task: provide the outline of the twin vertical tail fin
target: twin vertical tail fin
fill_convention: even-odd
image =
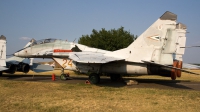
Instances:
[[[177,40],[176,46],[176,50],[174,59],[176,60],[183,61],[182,56],[184,55],[186,42],[186,31],[187,27],[183,24],[182,23],[178,23],[176,27],[178,39]]]
[[[0,37],[0,66],[6,66],[6,61],[5,63],[6,57],[6,37],[2,35]]]
[[[184,53],[184,49],[179,47],[181,47],[185,46],[186,38],[185,33],[186,35],[186,27],[185,25],[181,23],[177,23],[177,15],[167,11],[155,22],[144,32],[127,48],[130,53],[130,56],[125,60],[135,62],[141,62],[141,60],[145,60],[157,63],[162,64],[172,65],[174,59],[173,54],[177,55],[175,56],[176,59],[182,60],[182,56]]]

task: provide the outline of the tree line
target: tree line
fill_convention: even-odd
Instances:
[[[125,32],[124,27],[121,27],[117,29],[106,30],[105,27],[98,31],[94,29],[93,29],[91,34],[89,35],[81,35],[83,36],[79,38],[78,43],[81,44],[91,47],[97,48],[110,51],[113,51],[128,47],[133,41],[137,39],[137,34],[136,36],[132,34],[128,31],[126,31]]]

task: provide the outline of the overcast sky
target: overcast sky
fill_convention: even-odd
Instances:
[[[189,33],[187,33],[187,46],[194,45],[200,45],[200,0],[0,0],[0,35],[3,35],[7,37],[7,54],[11,54],[20,49],[24,47],[27,42],[32,38],[38,40],[46,38],[54,38],[72,41],[76,38],[76,42],[82,35],[91,34],[92,29],[100,30],[101,28],[105,28],[107,30],[120,28],[122,26],[133,34],[136,35],[140,35],[144,31],[154,22],[166,11],[170,11],[178,15],[178,22],[184,23],[187,27]],[[190,63],[200,63],[200,48],[189,48],[185,50],[185,54],[183,58],[185,62]]]

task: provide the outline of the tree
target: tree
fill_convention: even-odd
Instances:
[[[81,35],[83,36],[79,38],[78,43],[81,44],[91,47],[97,48],[105,50],[113,51],[124,48],[131,44],[137,37],[138,36],[135,36],[129,32],[124,30],[124,27],[121,27],[117,29],[118,30],[114,29],[108,30],[108,31],[103,28],[99,31],[98,31],[94,29],[92,30],[92,34],[88,35]]]

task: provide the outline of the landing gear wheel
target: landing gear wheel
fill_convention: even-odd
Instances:
[[[89,79],[90,83],[94,84],[98,84],[100,81],[100,76],[98,74],[94,73],[93,73],[89,75]]]
[[[110,79],[113,81],[119,81],[121,78],[122,77],[118,74],[110,74]]]
[[[0,76],[2,76],[2,72],[0,72]]]
[[[60,77],[61,80],[67,80],[67,78],[66,74],[61,74]]]

